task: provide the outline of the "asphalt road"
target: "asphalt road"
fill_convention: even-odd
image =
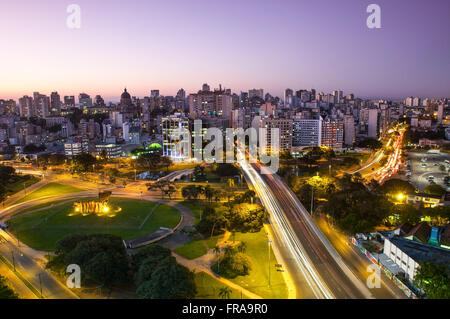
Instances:
[[[446,153],[440,153],[436,154],[432,153],[428,153],[425,151],[412,151],[408,153],[408,160],[410,161],[411,171],[411,177],[410,182],[418,189],[422,191],[428,186],[430,185],[428,178],[430,175],[434,176],[434,182],[439,185],[445,188],[449,187],[445,185],[443,180],[445,176],[449,175],[449,173],[441,170],[440,166],[443,165],[448,168],[448,164],[443,161],[450,160],[450,154]],[[421,161],[422,157],[428,159],[424,162]],[[426,167],[422,167],[423,163]]]
[[[330,291],[334,298],[343,299],[355,298],[360,299],[373,297],[366,287],[358,279],[349,277],[354,277],[345,267],[341,258],[336,252],[333,257],[329,250],[334,250],[329,243],[323,243],[328,240],[320,235],[320,230],[314,229],[314,223],[309,216],[309,214],[291,191],[281,180],[278,176],[266,174],[261,176],[268,185],[283,208],[285,215],[296,235],[299,239],[305,252],[321,279]]]

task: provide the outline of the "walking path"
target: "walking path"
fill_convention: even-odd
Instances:
[[[206,256],[208,259],[208,254],[201,257],[196,259],[190,260],[183,257],[174,253],[171,254],[176,258],[178,263],[186,267],[192,271],[199,272],[204,272],[212,277],[217,280],[233,289],[243,292],[241,293],[251,299],[263,299],[262,297],[230,281],[212,272],[208,266],[204,264],[204,258],[202,258]]]

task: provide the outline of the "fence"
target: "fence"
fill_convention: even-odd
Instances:
[[[362,246],[362,245],[358,240],[353,237],[352,237],[351,241],[354,246],[358,247],[362,254],[366,256],[371,262],[379,266],[383,272],[398,288],[402,290],[405,295],[409,298],[414,299],[419,299],[413,291],[399,279],[386,268],[383,264],[378,262],[378,258],[379,257],[375,256]]]

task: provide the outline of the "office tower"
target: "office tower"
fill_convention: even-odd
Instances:
[[[444,105],[443,103],[439,103],[438,107],[437,116],[437,120],[438,124],[441,124],[443,119],[444,111]]]
[[[20,117],[25,117],[28,119],[33,116],[34,116],[33,100],[32,97],[26,96],[26,95],[19,99],[19,113]]]
[[[41,118],[45,118],[49,115],[50,103],[50,98],[45,95],[39,94],[39,92],[34,92],[33,95],[33,105],[35,114],[34,115]]]
[[[293,120],[293,135],[292,146],[320,146],[322,139],[322,118],[317,114],[316,118],[310,119],[303,118],[300,116],[295,116]]]
[[[230,94],[228,94],[221,90],[215,90],[214,92],[208,91],[201,91],[196,94],[189,94],[189,117],[193,119],[203,117],[221,117],[225,119],[231,119],[232,102],[232,98]]]
[[[413,99],[415,98],[411,97],[407,97],[405,100],[405,105],[409,107],[412,107],[413,105]]]
[[[288,88],[288,89],[285,90],[284,99],[284,101],[285,107],[292,106],[293,102],[293,98],[294,94],[293,95],[293,90]]]
[[[182,88],[178,90],[176,97],[179,99],[185,99],[186,95],[186,93],[184,89]]]
[[[254,97],[257,97],[261,99],[265,98],[264,97],[264,93],[263,89],[250,89],[248,95],[250,100],[251,99]]]
[[[342,149],[343,145],[344,133],[344,122],[337,120],[328,120],[322,122],[322,140],[321,145],[334,149]]]
[[[355,137],[355,121],[353,115],[345,115],[344,118],[344,136],[345,134],[344,141],[345,145],[350,146],[354,145]]]
[[[368,110],[368,137],[372,138],[376,138],[378,137],[379,129],[379,114],[378,109],[373,108]]]
[[[73,96],[64,96],[64,106],[70,108],[76,107],[75,106],[75,97]]]
[[[175,114],[161,119],[161,126],[163,145],[163,156],[167,156],[176,161],[183,161],[191,159],[191,141],[182,139],[183,130],[189,130],[189,120],[180,114]],[[180,136],[178,140],[172,138],[174,134]],[[179,144],[177,148],[177,144]]]
[[[292,144],[293,119],[273,118],[266,117],[261,119],[260,123],[260,127],[267,129],[266,142],[266,150],[262,149],[262,152],[266,151],[270,153],[271,150],[283,152],[291,150]],[[278,144],[279,148],[275,147],[278,145],[272,145],[272,128],[279,129],[279,139]]]
[[[50,98],[50,111],[51,115],[58,116],[60,115],[61,111],[61,102],[60,95],[56,92],[52,92]]]
[[[247,92],[241,92],[240,97],[240,102],[239,106],[243,108],[247,108],[249,105],[249,96]]]
[[[92,107],[92,100],[88,94],[84,93],[80,93],[79,96],[79,105],[80,109],[84,110],[90,107]]]
[[[413,100],[413,105],[414,107],[418,107],[421,106],[421,99],[419,97],[415,97]]]
[[[160,91],[158,90],[151,90],[151,92],[150,96],[154,98],[156,98],[160,96]]]

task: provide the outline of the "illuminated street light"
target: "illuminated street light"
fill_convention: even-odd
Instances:
[[[398,201],[403,201],[405,199],[405,195],[402,193],[400,193],[396,196]]]

